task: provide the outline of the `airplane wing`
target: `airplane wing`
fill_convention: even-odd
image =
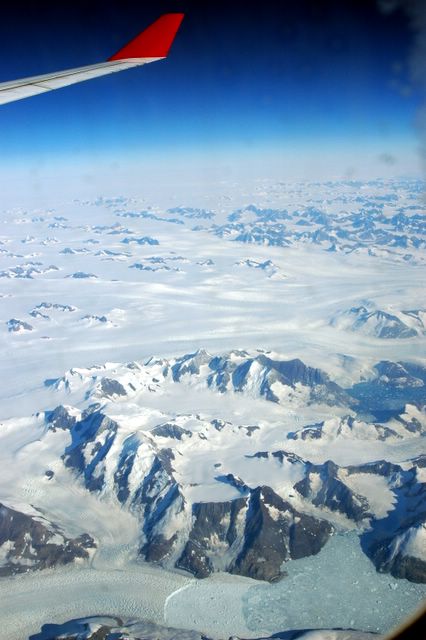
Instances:
[[[0,104],[11,102],[100,76],[143,65],[152,62],[163,59],[167,56],[178,29],[184,17],[183,13],[170,13],[162,16],[106,61],[100,63],[53,73],[31,77],[9,82],[0,83]]]

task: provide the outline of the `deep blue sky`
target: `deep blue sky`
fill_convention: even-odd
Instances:
[[[227,153],[242,154],[317,153],[365,148],[399,158],[402,172],[406,150],[414,151],[414,120],[420,97],[408,87],[407,63],[413,36],[402,11],[383,16],[374,2],[341,0],[331,1],[258,2],[209,0],[138,2],[121,1],[60,2],[56,1],[16,2],[12,6],[0,9],[0,81],[90,64],[105,59],[161,14],[168,11],[185,11],[186,17],[167,61],[112,75],[0,107],[0,130],[1,166],[30,163],[72,162],[82,158],[140,156],[187,158]]]

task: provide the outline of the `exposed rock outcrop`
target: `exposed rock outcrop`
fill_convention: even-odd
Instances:
[[[78,559],[83,560],[89,559],[89,550],[96,546],[92,537],[85,533],[76,538],[69,538],[65,536],[59,527],[49,522],[40,515],[29,515],[0,503],[0,552],[2,559],[0,566],[0,576],[6,576],[28,571],[68,564]]]

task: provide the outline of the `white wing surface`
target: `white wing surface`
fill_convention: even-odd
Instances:
[[[104,75],[147,64],[167,57],[168,53],[184,15],[180,13],[171,13],[162,16],[105,62],[22,79],[8,82],[0,83],[0,105],[49,91]]]

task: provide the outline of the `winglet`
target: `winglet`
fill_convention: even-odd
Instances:
[[[163,15],[116,53],[107,60],[111,61],[140,58],[162,58],[167,57],[170,48],[184,16],[184,13],[171,13]]]

